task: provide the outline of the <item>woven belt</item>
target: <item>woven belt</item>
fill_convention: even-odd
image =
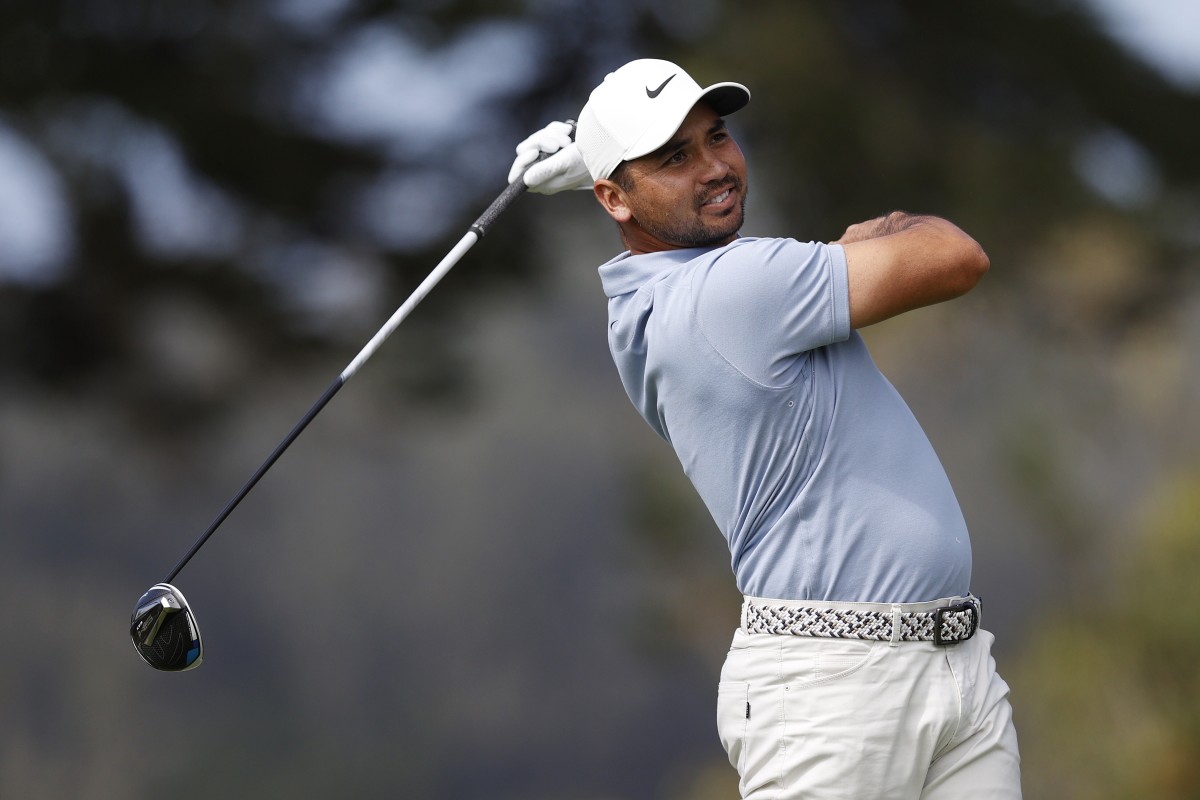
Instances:
[[[966,641],[974,635],[979,626],[981,606],[977,598],[972,597],[963,602],[926,611],[903,611],[899,604],[890,611],[811,607],[781,604],[745,599],[742,628],[748,633],[771,634],[883,641],[931,641],[941,646]]]

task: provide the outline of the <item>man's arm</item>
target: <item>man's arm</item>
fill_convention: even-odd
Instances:
[[[990,266],[989,258],[977,242],[949,221],[938,217],[913,215],[897,211],[885,216],[850,226],[836,243],[844,245],[849,281],[850,325],[855,329],[868,326],[910,310],[958,297],[973,288]]]

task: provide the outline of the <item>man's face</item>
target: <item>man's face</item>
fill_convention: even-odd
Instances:
[[[614,184],[607,200],[598,192],[602,203],[621,225],[627,246],[633,253],[692,247],[720,246],[733,241],[742,226],[747,192],[745,159],[737,144],[725,127],[724,120],[704,102],[694,107],[670,141],[654,152],[625,164],[620,187]]]

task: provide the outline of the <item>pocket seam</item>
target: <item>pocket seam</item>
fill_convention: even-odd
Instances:
[[[739,701],[739,708],[744,709],[749,703],[750,683],[746,681],[720,681],[718,685],[718,734],[721,734],[721,721],[728,716],[724,714],[726,703],[730,700]],[[730,732],[728,739],[730,744],[725,747],[728,756],[732,748],[736,745],[736,762],[731,759],[731,763],[741,776],[745,755],[749,721],[748,715],[743,712],[738,718],[738,722]]]
[[[787,685],[797,689],[801,689],[833,682],[840,680],[851,675],[865,667],[879,651],[878,648],[868,646],[861,659],[852,666],[844,670],[807,681],[797,681],[791,682]]]

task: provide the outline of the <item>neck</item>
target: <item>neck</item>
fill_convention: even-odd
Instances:
[[[722,247],[736,240],[740,236],[737,232],[726,238],[718,241],[701,243],[680,243],[664,241],[648,233],[642,228],[634,224],[618,224],[619,235],[623,246],[632,255],[637,255],[667,251],[699,248]]]

